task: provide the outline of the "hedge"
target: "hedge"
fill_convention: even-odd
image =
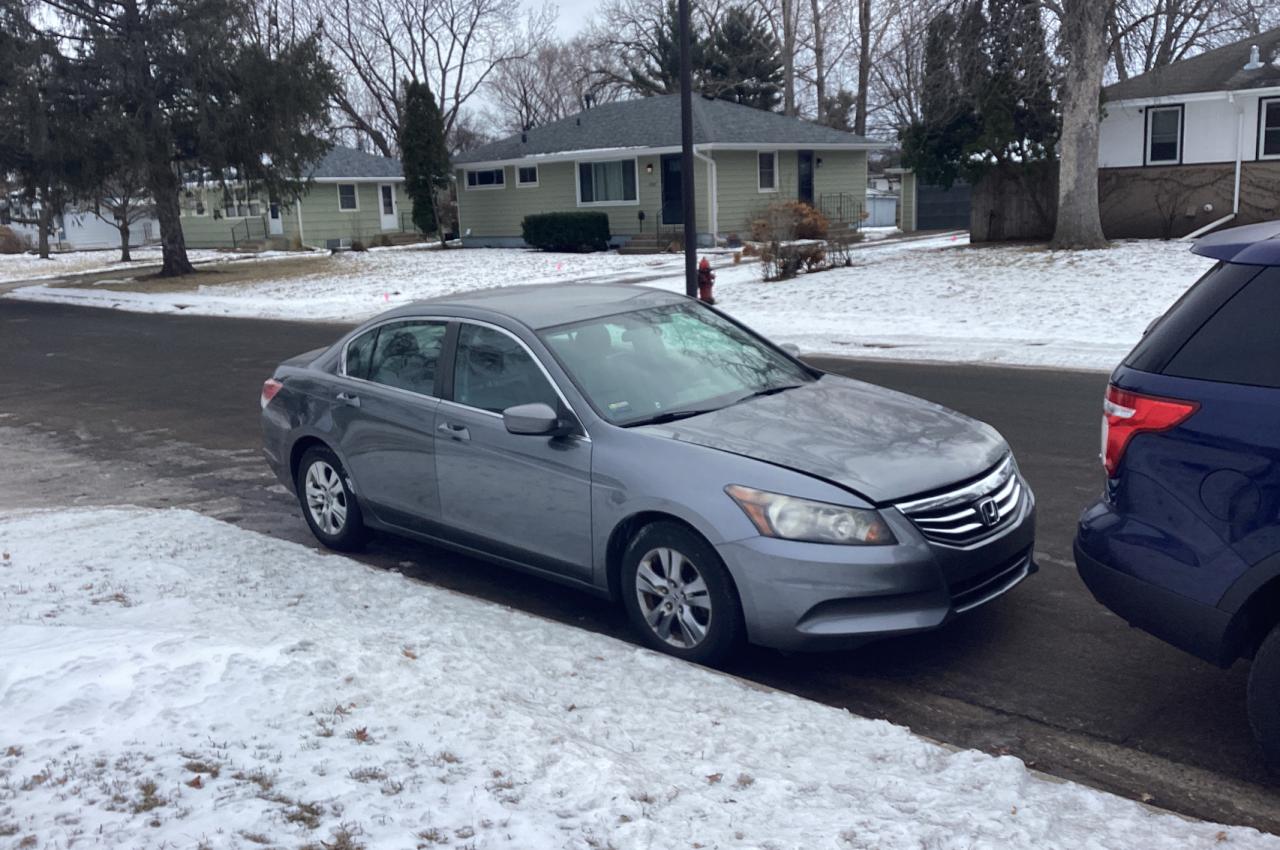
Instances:
[[[522,223],[522,235],[526,244],[546,251],[575,252],[587,252],[607,249],[610,237],[609,220],[604,212],[553,212],[526,216]]]

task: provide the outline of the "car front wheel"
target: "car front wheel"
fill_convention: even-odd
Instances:
[[[675,522],[659,522],[644,527],[631,542],[624,556],[621,579],[623,601],[630,618],[647,644],[657,650],[700,664],[715,665],[725,660],[740,644],[744,630],[740,605],[728,572],[712,546],[690,529]]]
[[[359,506],[348,483],[341,462],[329,448],[313,447],[304,454],[298,469],[297,492],[305,519],[317,539],[327,547],[343,551],[351,551],[362,547],[367,537]]]

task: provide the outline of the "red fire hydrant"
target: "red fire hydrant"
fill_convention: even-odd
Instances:
[[[712,270],[708,259],[704,256],[698,265],[697,280],[699,293],[698,296],[700,301],[709,304],[716,304],[712,291],[715,278],[715,274]]]

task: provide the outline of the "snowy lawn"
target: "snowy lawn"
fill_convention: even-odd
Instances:
[[[177,510],[81,509],[0,515],[0,834],[17,847],[127,847],[604,848],[875,848],[1092,848],[1278,848],[1280,840],[1254,831],[1186,820],[1071,783],[1044,780],[1014,758],[951,751],[885,722],[860,718],[590,634]]]
[[[1212,264],[1181,242],[1139,241],[1117,242],[1110,249],[1088,252],[1052,252],[1041,246],[968,246],[966,236],[872,243],[853,251],[853,266],[775,283],[762,283],[757,262],[728,265],[728,254],[717,254],[717,296],[723,309],[779,341],[797,343],[804,351],[899,359],[978,362],[1110,370],[1139,338],[1143,330]],[[339,255],[286,278],[273,280],[265,263],[255,284],[204,286],[184,292],[122,292],[93,288],[28,287],[14,291],[9,297],[81,303],[140,311],[296,319],[356,321],[419,298],[499,285],[585,280],[606,284],[637,283],[683,291],[680,256],[561,255],[518,250],[482,249],[440,252],[418,248]]]
[[[131,263],[120,263],[118,250],[80,251],[51,254],[49,260],[44,260],[33,254],[0,255],[0,284],[20,281],[132,269],[161,263],[161,253],[159,248],[134,248],[131,252]],[[193,263],[221,262],[254,255],[239,255],[220,251],[190,249],[187,254]],[[280,252],[271,252],[275,257]]]
[[[515,249],[440,249],[428,244],[403,248],[372,249],[366,252],[345,252],[303,264],[281,263],[287,273],[272,277],[270,263],[255,269],[253,283],[202,283],[199,277],[192,279],[197,286],[171,291],[159,291],[121,291],[121,287],[62,287],[36,286],[14,290],[9,297],[117,308],[143,312],[180,312],[204,315],[344,321],[359,321],[405,303],[461,291],[510,285],[604,278],[615,281],[658,274],[679,274],[683,260],[681,255],[623,256],[615,253],[557,254]]]

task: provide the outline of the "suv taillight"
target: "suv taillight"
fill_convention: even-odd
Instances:
[[[1102,461],[1109,477],[1115,477],[1121,460],[1130,440],[1139,433],[1165,431],[1180,424],[1199,409],[1198,403],[1143,395],[1110,385],[1106,393],[1102,429]]]
[[[265,409],[271,401],[283,387],[283,383],[273,378],[265,381],[261,393],[260,401],[262,409]]]

